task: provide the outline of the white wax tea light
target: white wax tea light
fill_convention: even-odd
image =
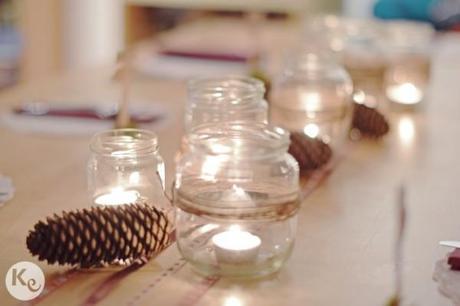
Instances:
[[[232,264],[247,264],[255,261],[257,257],[261,243],[261,238],[246,231],[239,230],[238,228],[230,228],[232,229],[214,235],[212,239],[217,260],[221,263]]]
[[[411,83],[405,83],[401,84],[393,85],[387,87],[386,93],[388,98],[392,101],[398,103],[407,105],[411,105],[419,103],[423,98],[423,94],[421,90]]]
[[[95,199],[95,203],[101,205],[119,205],[126,204],[135,203],[139,197],[139,193],[137,191],[131,190],[124,190],[123,188],[117,187],[119,188],[115,188],[109,193],[103,194],[99,196]]]

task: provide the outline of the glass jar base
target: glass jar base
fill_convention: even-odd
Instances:
[[[290,256],[293,250],[293,245],[282,254],[278,254],[277,256],[255,263],[239,264],[220,263],[216,264],[203,263],[203,261],[188,259],[187,260],[190,264],[193,270],[202,275],[207,276],[218,276],[228,278],[250,278],[254,279],[258,278],[262,278],[278,272],[282,267]]]
[[[285,260],[276,259],[260,264],[248,264],[244,265],[234,264],[227,264],[211,265],[195,262],[190,261],[191,266],[193,270],[199,274],[206,276],[218,276],[228,278],[243,278],[247,279],[249,278],[253,279],[262,278],[278,272],[284,264]]]

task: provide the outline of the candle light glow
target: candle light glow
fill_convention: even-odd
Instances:
[[[103,194],[99,196],[95,199],[95,203],[101,205],[120,205],[124,204],[135,203],[139,197],[139,193],[137,191],[131,190],[125,190],[121,187],[117,187],[112,189],[110,193]]]
[[[398,103],[407,105],[411,105],[419,103],[423,98],[423,94],[421,90],[411,83],[405,83],[389,86],[386,91],[387,97],[392,101]]]
[[[312,138],[316,138],[319,134],[319,129],[318,125],[314,124],[315,123],[309,123],[311,124],[307,124],[304,128],[304,133],[308,136]]]

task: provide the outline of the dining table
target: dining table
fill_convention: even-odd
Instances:
[[[366,139],[347,142],[339,153],[340,157],[328,173],[324,173],[301,203],[294,250],[286,265],[276,274],[254,279],[205,276],[198,273],[182,257],[174,243],[146,263],[127,272],[126,267],[114,266],[86,269],[48,264],[31,255],[26,246],[26,237],[36,222],[56,213],[89,207],[86,172],[91,134],[46,133],[0,125],[0,173],[11,178],[15,189],[14,197],[0,207],[0,278],[4,277],[11,265],[20,261],[29,261],[39,265],[46,277],[46,288],[37,299],[25,302],[14,299],[7,291],[3,279],[0,291],[0,305],[88,305],[267,306],[283,305],[296,306],[351,305],[355,306],[384,305],[395,291],[395,269],[394,248],[398,225],[398,189],[404,184],[407,219],[401,259],[403,305],[432,306],[452,305],[452,300],[440,293],[439,284],[432,278],[435,264],[446,257],[450,249],[439,245],[440,240],[460,240],[460,198],[458,193],[460,168],[460,34],[444,34],[437,37],[433,50],[430,89],[422,104],[413,109],[387,109],[390,131],[382,140]],[[82,68],[78,71],[61,72],[0,91],[0,118],[22,103],[30,101],[57,101],[66,105],[81,101],[120,101],[121,83],[112,78],[116,66]],[[184,111],[187,99],[187,86],[184,80],[154,78],[139,74],[131,82],[130,99],[161,104],[166,115],[163,121],[151,128],[158,136],[160,153],[166,163],[166,189],[168,193],[175,174],[175,153],[179,150],[183,133]]]

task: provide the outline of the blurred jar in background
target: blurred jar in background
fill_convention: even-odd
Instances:
[[[291,52],[286,58],[284,69],[274,80],[270,98],[270,115],[271,123],[281,126],[291,131],[303,132],[313,138],[317,137],[336,148],[345,140],[349,129],[351,118],[351,96],[353,88],[350,76],[342,66],[336,62],[333,56],[326,51],[321,51],[305,48],[301,48]]]
[[[404,21],[393,21],[385,23],[385,38],[382,42],[382,49],[384,49],[387,57],[387,68],[385,74],[385,89],[386,97],[392,102],[404,105],[415,105],[421,102],[424,98],[429,84],[431,59],[430,58],[430,44],[434,35],[434,31],[430,24],[424,23]]]
[[[339,60],[347,70],[353,81],[354,88],[365,92],[372,95],[377,95],[381,93],[382,89],[386,64],[384,55],[378,42],[382,37],[380,24],[377,20],[348,18],[332,15],[320,15],[306,20],[304,28],[304,41],[321,45],[334,52]]]
[[[188,85],[188,101],[186,106],[185,121],[185,128],[187,132],[194,127],[207,123],[219,123],[233,121],[246,121],[267,123],[267,113],[268,107],[267,103],[264,99],[265,88],[263,83],[259,80],[254,78],[241,76],[223,76],[225,77],[195,79],[190,81]]]

